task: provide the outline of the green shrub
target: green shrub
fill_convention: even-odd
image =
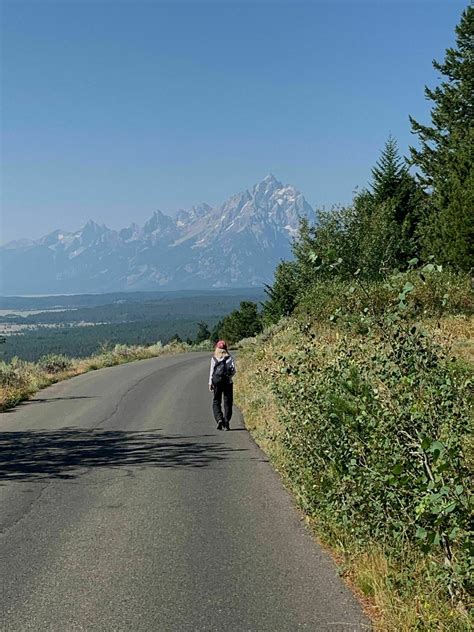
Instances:
[[[279,370],[274,375],[274,390],[279,401],[280,419],[285,429],[282,441],[286,454],[286,469],[306,511],[329,529],[343,533],[362,546],[377,542],[396,552],[415,545],[434,559],[436,572],[443,576],[447,594],[462,596],[469,589],[468,579],[472,570],[469,523],[471,512],[468,436],[472,430],[471,371],[458,360],[453,360],[420,330],[403,322],[386,321],[384,334],[355,335],[345,332],[329,350],[306,328],[300,334],[299,349],[279,356]]]
[[[204,340],[197,343],[192,344],[191,349],[194,351],[208,351],[210,352],[214,350],[214,346],[213,342],[209,339],[208,340]]]
[[[390,310],[397,310],[398,314],[406,319],[424,318],[432,316],[437,317],[447,314],[462,314],[471,315],[474,310],[471,278],[466,274],[461,274],[429,264],[418,270],[394,274],[384,280],[369,282],[361,281],[356,276],[351,280],[334,279],[315,283],[302,298],[296,310],[297,315],[301,321],[334,321],[342,318],[347,322],[360,322],[360,316],[380,317]]]
[[[71,359],[64,355],[58,354],[49,354],[40,358],[38,362],[38,366],[45,372],[50,374],[54,374],[64,372],[72,369],[73,363]]]
[[[472,290],[469,275],[457,274],[432,264],[375,281],[331,279],[312,285],[297,307],[295,317],[285,323],[288,331],[282,339],[278,358],[265,359],[262,377],[276,396],[278,433],[270,438],[279,443],[279,462],[305,510],[318,524],[320,533],[330,534],[328,540],[349,542],[352,550],[369,551],[376,543],[403,567],[408,552],[418,551],[437,586],[443,587],[445,599],[466,603],[473,569],[472,533],[470,527],[473,506],[471,494],[473,453],[472,430],[472,366],[460,358],[453,359],[447,336],[437,342],[418,325],[426,319],[454,314],[472,316]],[[252,363],[264,352],[264,334],[255,342]]]

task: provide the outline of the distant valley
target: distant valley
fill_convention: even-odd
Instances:
[[[301,193],[292,186],[283,184],[271,175],[251,188],[231,197],[221,206],[213,208],[204,203],[171,217],[158,210],[142,227],[134,223],[117,231],[91,221],[76,232],[55,231],[36,241],[24,240],[9,243],[0,248],[1,295],[76,293],[254,287],[260,287],[271,281],[274,269],[279,260],[290,257],[291,238],[296,234],[300,216],[315,221],[314,212]]]
[[[264,298],[264,291],[260,288],[245,289],[145,292],[132,292],[63,296],[23,297],[0,297],[0,337],[4,342],[0,347],[0,360],[8,361],[16,356],[28,361],[37,361],[40,357],[50,353],[66,354],[71,357],[84,357],[97,353],[101,347],[112,347],[116,344],[147,345],[160,341],[166,344],[172,337],[194,342],[198,329],[198,322],[205,322],[211,330],[226,314],[239,307],[241,301],[261,302]]]

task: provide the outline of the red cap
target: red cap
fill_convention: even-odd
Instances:
[[[216,347],[216,348],[221,349],[227,349],[227,346],[225,341],[221,340],[217,342]]]

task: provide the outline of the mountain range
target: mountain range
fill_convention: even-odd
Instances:
[[[130,290],[187,289],[261,286],[272,279],[275,266],[280,260],[291,256],[291,238],[296,234],[300,216],[315,221],[314,211],[300,192],[290,185],[284,185],[270,174],[253,187],[233,196],[220,206],[214,208],[205,203],[179,212],[173,217],[157,210],[142,227],[134,223],[120,230],[114,230],[91,220],[77,232],[55,231],[35,241],[25,239],[8,243],[0,248],[1,290],[2,295],[25,294],[94,293]]]

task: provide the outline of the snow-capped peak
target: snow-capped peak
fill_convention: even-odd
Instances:
[[[282,183],[272,173],[258,183],[232,196],[220,206],[214,208],[204,203],[177,213],[174,218],[157,209],[141,228],[135,222],[117,232],[91,220],[77,232],[54,231],[26,248],[11,244],[0,249],[5,255],[4,278],[9,281],[3,290],[11,293],[20,293],[106,291],[122,289],[137,289],[213,287],[262,285],[271,281],[274,268],[280,259],[291,257],[290,240],[297,232],[300,217],[305,216],[314,222],[314,212],[303,196],[294,186]]]

